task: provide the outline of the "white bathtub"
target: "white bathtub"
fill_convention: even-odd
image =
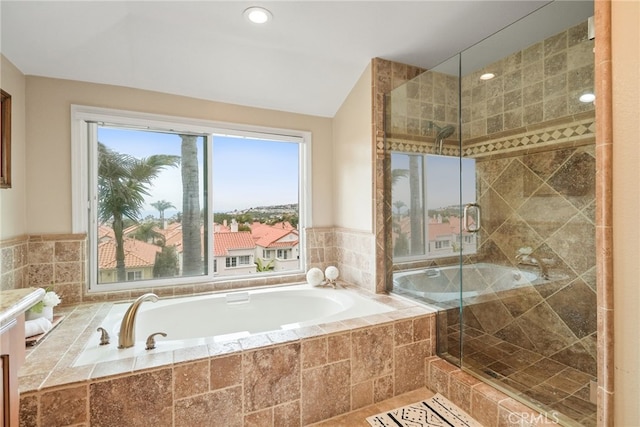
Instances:
[[[461,272],[459,266],[450,266],[434,268],[426,268],[397,272],[393,276],[394,291],[412,296],[425,299],[431,302],[440,303],[463,300],[471,300],[477,297],[518,288],[532,283],[539,277],[534,273],[504,266],[486,263],[464,265]],[[462,273],[463,287],[461,294],[460,290],[460,277]]]
[[[141,305],[137,315],[135,332],[136,342],[134,347],[126,349],[117,349],[120,324],[124,313],[132,303],[115,304],[100,325],[110,333],[111,343],[107,346],[98,346],[98,332],[76,360],[74,366],[90,364],[199,345],[236,339],[262,332],[291,329],[392,311],[393,308],[362,296],[346,289],[316,288],[307,284],[200,296],[161,299],[157,303],[145,302]],[[156,336],[156,350],[145,350],[145,342],[149,334],[163,331],[168,337]]]

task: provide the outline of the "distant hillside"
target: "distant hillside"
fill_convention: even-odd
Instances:
[[[249,223],[256,221],[271,223],[285,220],[290,222],[292,225],[297,226],[298,220],[298,203],[290,204],[252,207],[247,209],[224,212],[220,212],[214,213],[214,222],[221,224],[225,220],[229,221],[234,218],[239,223]]]

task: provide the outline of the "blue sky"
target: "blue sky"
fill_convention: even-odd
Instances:
[[[299,145],[293,143],[215,135],[213,146],[213,176],[214,212],[222,212],[259,206],[298,203],[298,161]],[[180,156],[181,142],[179,135],[167,133],[99,127],[98,140],[112,150],[139,158],[147,157],[153,154],[170,154]],[[165,168],[154,182],[142,213],[143,218],[149,215],[158,216],[158,212],[149,204],[159,200],[170,201],[176,208],[165,211],[165,216],[169,217],[181,210],[182,200],[182,180],[179,168]],[[198,143],[198,151],[200,182],[203,182],[203,152],[204,138],[199,138]]]

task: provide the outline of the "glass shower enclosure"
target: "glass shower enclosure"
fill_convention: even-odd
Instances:
[[[593,3],[555,1],[432,69],[394,89],[386,98],[385,146],[390,153],[392,219],[388,237],[392,241],[394,273],[388,290],[438,308],[438,355],[566,425],[596,425],[596,407],[592,391],[596,378],[595,202],[595,113],[593,99],[584,97],[593,93],[594,75],[593,41],[590,37],[588,18],[593,13]]]

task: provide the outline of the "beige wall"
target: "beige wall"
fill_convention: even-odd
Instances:
[[[324,171],[324,179],[333,181],[334,224],[339,227],[369,232],[373,232],[372,219],[373,163],[372,152],[371,81],[371,65],[369,64],[336,114],[333,120],[333,167]]]
[[[639,219],[640,215],[640,18],[640,1],[612,1],[612,10],[613,154],[613,166],[614,310],[614,400],[615,426],[625,426],[638,425],[640,418],[640,408],[637,403],[640,392],[640,237]]]
[[[71,233],[71,199],[70,104],[76,104],[179,116],[201,119],[290,129],[313,132],[312,149],[313,197],[312,226],[317,227],[333,225],[331,181],[326,179],[327,174],[332,168],[331,119],[208,101],[162,93],[105,85],[29,76],[26,80],[26,130],[28,171],[26,175],[28,191],[26,221],[28,233]]]
[[[11,177],[13,186],[9,189],[0,189],[0,241],[23,235],[27,232],[26,214],[25,214],[27,195],[25,153],[26,146],[25,137],[25,77],[15,66],[2,55],[0,55],[0,84],[3,90],[11,95],[12,109],[12,143],[11,164],[12,168]]]

